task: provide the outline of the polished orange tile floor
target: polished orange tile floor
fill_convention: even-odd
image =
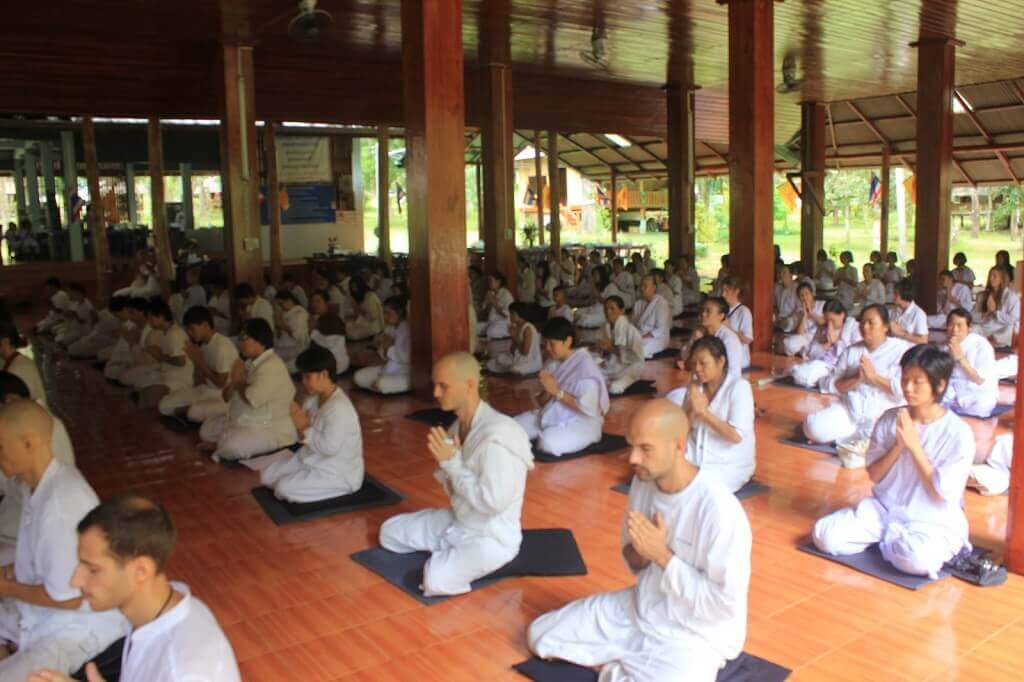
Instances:
[[[389,515],[445,502],[431,475],[434,465],[424,446],[426,427],[401,417],[428,404],[413,398],[381,399],[359,393],[352,396],[362,420],[368,472],[407,495],[401,506],[377,509],[279,528],[266,518],[248,491],[259,482],[255,471],[222,468],[196,452],[197,435],[170,433],[86,363],[69,360],[36,344],[54,409],[67,421],[80,467],[102,498],[128,488],[155,497],[168,507],[179,529],[180,543],[169,569],[211,606],[231,640],[247,681],[521,680],[509,667],[527,656],[524,630],[533,617],[575,598],[628,585],[632,578],[619,557],[618,530],[626,499],[608,488],[630,476],[624,455],[597,456],[560,464],[539,464],[530,476],[523,520],[526,527],[569,526],[574,532],[588,565],[588,576],[511,579],[433,607],[424,607],[348,559],[350,553],[374,545],[379,525]],[[855,500],[870,489],[864,472],[844,470],[826,456],[778,444],[779,435],[791,432],[803,414],[822,406],[829,398],[772,386],[757,389],[758,479],[772,490],[744,502],[754,533],[749,632],[745,650],[793,669],[795,680],[1007,680],[1024,678],[1024,578],[1013,575],[1004,587],[981,589],[951,578],[912,593],[794,550],[819,515]],[[974,541],[1002,553],[1007,497],[986,498],[969,491],[965,498]],[[491,378],[485,389],[497,409],[513,413],[526,407],[537,380],[513,381]],[[620,434],[641,398],[615,398],[605,429]],[[648,373],[663,393],[683,379],[668,361],[648,363]],[[997,423],[973,423],[981,443],[1010,426],[1009,415]],[[786,361],[761,355],[754,362],[769,370]]]

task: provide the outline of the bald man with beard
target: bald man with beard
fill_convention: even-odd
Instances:
[[[715,477],[703,474],[684,457],[690,423],[681,409],[664,398],[649,402],[631,418],[627,434],[634,471],[621,537],[623,559],[638,579],[634,586],[577,600],[532,622],[528,634],[529,649],[542,658],[556,658],[587,666],[601,666],[600,681],[713,681],[726,662],[740,654],[745,639],[752,536],[748,519],[736,498]]]
[[[495,410],[479,396],[479,364],[469,353],[455,353],[443,357],[433,368],[434,395],[442,409],[455,412],[457,419],[448,431],[436,426],[428,434],[427,447],[439,466],[434,474],[451,500],[451,506],[398,515],[386,521],[380,529],[380,546],[397,553],[427,551],[432,554],[425,565],[422,589],[425,596],[454,595],[469,592],[471,583],[503,566],[517,556],[522,541],[521,516],[527,473],[534,466],[531,445],[526,433],[513,419]]]
[[[118,611],[94,612],[83,602],[81,591],[70,584],[77,562],[77,524],[98,502],[97,496],[76,468],[54,457],[50,444],[53,428],[52,419],[45,409],[31,401],[19,400],[6,405],[0,411],[0,469],[6,477],[17,477],[26,486],[13,566],[0,567],[0,640],[8,645],[0,654],[0,680],[23,680],[36,669],[48,668],[67,674],[79,668],[126,632],[128,623]]]

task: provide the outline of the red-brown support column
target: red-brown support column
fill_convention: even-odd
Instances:
[[[772,335],[772,300],[774,273],[772,208],[773,198],[774,146],[773,0],[729,0],[728,5],[729,47],[729,104],[730,252],[732,271],[746,280],[752,294],[750,304],[753,316],[753,350],[769,351]]]
[[[227,201],[231,205],[225,216],[230,216],[230,223],[225,232],[225,249],[232,284],[247,282],[260,289],[263,281],[263,268],[258,204],[259,182],[257,163],[257,136],[255,122],[253,48],[246,45],[224,45],[221,50],[223,73],[222,125],[224,129],[223,148],[226,155],[221,164],[226,176],[222,178],[227,190]]]
[[[891,184],[891,175],[890,148],[886,145],[883,149],[881,169],[880,220],[880,241],[879,250],[883,255],[888,253],[889,235],[889,215]]]
[[[482,75],[486,106],[481,127],[481,143],[484,174],[484,188],[487,199],[484,215],[485,262],[487,270],[500,272],[506,277],[510,289],[514,294],[517,284],[517,268],[515,244],[512,82],[509,37],[509,0],[494,0],[484,5],[480,47],[480,62],[484,65]]]
[[[545,242],[543,197],[544,179],[541,156],[541,135],[539,130],[534,132],[533,144],[535,157],[534,164],[536,183],[537,220],[538,234],[538,244],[543,246]]]
[[[1019,363],[1016,385],[1015,419],[1014,424],[1014,447],[1009,494],[1007,518],[1006,553],[1005,562],[1010,571],[1024,575],[1024,363]],[[1024,334],[1018,334],[1018,358],[1024,357]]]
[[[166,296],[170,293],[168,286],[175,276],[174,266],[167,226],[163,170],[163,152],[161,126],[159,118],[149,118],[147,132],[148,144],[148,165],[151,184],[152,231],[157,261],[158,274],[162,288]]]
[[[805,102],[801,104],[802,116],[801,141],[801,169],[802,173],[801,194],[801,258],[806,272],[814,272],[817,261],[817,253],[823,246],[823,221],[825,162],[825,107],[817,102]]]
[[[389,195],[390,181],[389,128],[385,126],[378,126],[378,176],[377,180],[378,214],[378,257],[384,262],[390,266],[392,261],[392,253],[390,239],[390,208]]]
[[[916,160],[917,196],[915,250],[915,281],[917,285],[917,302],[930,313],[934,313],[937,300],[938,274],[949,266],[950,208],[952,172],[953,119],[952,102],[954,82],[955,40],[944,37],[923,37],[916,45],[918,49],[917,104],[917,145]]]
[[[266,168],[266,197],[269,231],[270,270],[272,282],[277,286],[281,283],[283,273],[283,264],[281,236],[281,225],[280,186],[276,153],[276,138],[277,124],[269,120],[264,127],[264,156]]]
[[[560,261],[561,255],[560,220],[561,190],[558,150],[558,133],[554,131],[548,131],[548,181],[550,205],[550,223],[551,227],[550,242],[552,252],[556,260]]]
[[[403,76],[408,204],[410,289],[417,299],[411,307],[412,355],[412,376],[414,388],[422,395],[431,392],[431,365],[444,354],[469,348],[467,263],[465,209],[463,44],[462,40],[462,0],[424,0],[401,4]]]
[[[693,257],[695,249],[695,228],[691,220],[694,197],[694,94],[692,86],[671,82],[666,88],[667,110],[667,149],[669,185],[669,256],[673,261],[684,255]]]
[[[110,291],[111,264],[102,199],[101,195],[94,123],[91,115],[82,118],[82,141],[89,195],[87,218],[91,235],[97,276],[97,300],[105,300],[109,297]]]
[[[611,192],[610,202],[611,212],[611,239],[612,243],[617,243],[618,221],[618,174],[614,167],[611,170],[610,190]]]

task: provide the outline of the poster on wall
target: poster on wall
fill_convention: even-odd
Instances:
[[[305,136],[277,136],[276,142],[278,173],[279,182],[283,184],[315,184],[332,182],[330,151],[330,141],[328,137]]]
[[[335,188],[329,184],[294,184],[282,188],[280,194],[280,202],[282,213],[282,224],[334,223],[338,220],[335,206],[336,194]],[[269,224],[266,198],[266,188],[262,186],[260,197],[261,224]]]

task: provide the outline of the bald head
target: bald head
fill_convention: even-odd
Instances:
[[[33,489],[54,457],[50,446],[53,428],[53,420],[47,410],[30,400],[18,399],[3,406],[0,410],[0,468],[7,477],[19,477]]]
[[[674,403],[665,398],[659,398],[645,403],[633,416],[630,421],[631,430],[635,423],[642,430],[658,438],[672,440],[687,436],[689,431],[689,421],[684,411]]]
[[[686,466],[684,454],[690,426],[687,417],[681,408],[667,399],[662,398],[647,402],[631,417],[627,431],[627,437],[630,447],[629,461],[640,480],[670,480],[678,478],[679,471]]]
[[[434,366],[432,375],[434,386],[433,394],[443,409],[458,412],[468,407],[474,408],[479,399],[480,368],[478,362],[471,354],[464,352],[455,352],[442,357]]]
[[[47,444],[52,434],[53,420],[47,410],[31,400],[20,399],[6,404],[0,409],[0,430],[5,438],[20,438],[32,434],[42,436]]]
[[[452,373],[451,377],[463,380],[474,380],[479,381],[480,371],[479,363],[473,355],[467,352],[453,352],[442,357],[435,365],[435,370],[442,370]]]

